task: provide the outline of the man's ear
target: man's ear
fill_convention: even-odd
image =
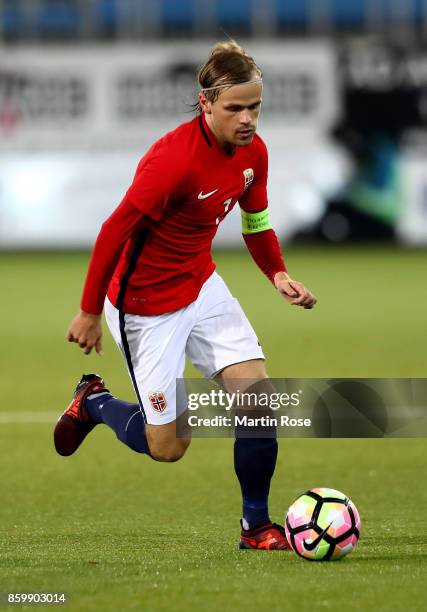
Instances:
[[[203,92],[199,92],[198,96],[199,98],[199,104],[203,112],[207,114],[211,114],[211,103]]]

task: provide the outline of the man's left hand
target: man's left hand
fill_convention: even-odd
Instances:
[[[312,309],[317,301],[314,295],[301,283],[290,278],[286,272],[277,272],[274,278],[274,283],[277,289],[290,304],[303,307],[305,309]]]

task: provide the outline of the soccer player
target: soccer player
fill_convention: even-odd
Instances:
[[[111,395],[100,376],[92,374],[82,376],[70,404],[57,423],[54,434],[56,450],[61,455],[72,455],[95,425],[104,423],[114,430],[119,440],[137,452],[146,454],[158,461],[173,462],[182,457],[190,443],[190,436],[176,437],[176,422],[185,417],[186,398],[176,397],[176,379],[183,376],[186,354],[206,378],[215,378],[227,392],[235,392],[238,379],[254,381],[246,390],[269,384],[263,354],[254,331],[239,304],[216,271],[211,255],[211,244],[220,223],[237,202],[241,209],[243,237],[252,257],[274,286],[290,304],[311,310],[317,300],[301,283],[291,279],[287,273],[278,241],[269,221],[267,203],[267,149],[256,131],[262,100],[262,73],[252,58],[233,41],[216,44],[199,73],[198,115],[158,140],[140,161],[132,184],[119,206],[103,224],[94,248],[81,301],[81,310],[71,323],[67,335],[68,341],[77,343],[86,354],[102,351],[101,314],[104,308],[109,328],[126,362],[138,403],[127,403]],[[240,548],[288,549],[283,527],[270,521],[268,509],[268,496],[278,451],[276,435],[268,438],[236,436],[234,448],[234,463],[243,498]]]

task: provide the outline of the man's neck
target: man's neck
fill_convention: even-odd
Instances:
[[[212,115],[205,114],[205,119],[208,126],[211,132],[215,138],[218,144],[224,151],[227,155],[231,156],[235,153],[236,145],[225,141],[220,138],[215,128],[214,123],[212,119]]]

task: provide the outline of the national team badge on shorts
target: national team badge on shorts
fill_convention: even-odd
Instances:
[[[157,392],[151,393],[149,394],[149,398],[152,408],[157,412],[161,413],[166,409],[167,405],[163,392],[159,391]]]
[[[254,177],[254,172],[252,168],[248,168],[243,171],[245,182],[244,188],[245,190],[253,183]]]

